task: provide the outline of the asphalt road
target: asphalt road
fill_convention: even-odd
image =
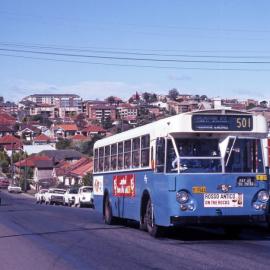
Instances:
[[[195,228],[187,228],[169,232],[162,238],[154,239],[145,232],[138,230],[134,224],[110,226],[104,224],[101,215],[88,208],[72,208],[61,206],[37,205],[32,197],[22,194],[9,194],[1,191],[2,203],[0,210],[0,270],[30,270],[35,269],[39,270],[66,269],[123,269],[127,270],[148,269],[154,270],[163,269],[244,269],[270,269],[270,232],[265,228],[245,228],[238,239],[230,239],[219,229]]]

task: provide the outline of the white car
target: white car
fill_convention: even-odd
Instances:
[[[76,200],[76,197],[78,197],[78,188],[68,188],[65,194],[64,195],[64,204],[70,206],[74,205],[75,203],[78,199]]]
[[[64,195],[66,191],[65,189],[55,188],[50,188],[44,195],[45,199],[45,203],[48,204],[64,204]]]
[[[93,190],[92,187],[88,186],[81,186],[78,191],[78,195],[75,199],[75,206],[81,207],[84,206],[89,206],[94,208]]]
[[[45,193],[48,192],[48,189],[41,189],[35,194],[36,202],[37,203],[43,204],[41,203],[45,202]]]
[[[11,193],[21,193],[22,191],[21,187],[13,185],[9,185],[8,188],[8,192]]]

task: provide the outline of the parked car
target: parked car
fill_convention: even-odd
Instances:
[[[43,204],[41,203],[45,202],[45,193],[48,192],[48,189],[41,189],[35,194],[36,202],[37,203]]]
[[[8,178],[2,178],[1,176],[0,181],[0,188],[8,188],[8,187],[10,184],[10,182]]]
[[[94,208],[93,191],[92,187],[88,186],[83,186],[79,188],[78,192],[78,196],[76,197],[75,198],[75,206],[81,207],[84,206],[89,206]]]
[[[8,188],[8,192],[11,193],[21,193],[22,191],[21,187],[13,185],[9,185]]]
[[[54,188],[50,188],[44,195],[45,199],[45,203],[48,204],[64,204],[64,195],[66,191],[65,189]]]
[[[78,188],[68,188],[66,191],[65,195],[64,193],[64,204],[70,206],[74,205],[76,200],[76,197],[78,197]]]

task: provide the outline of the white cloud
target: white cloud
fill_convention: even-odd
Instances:
[[[179,75],[171,74],[168,76],[169,80],[176,81],[188,81],[192,80],[191,76],[185,75]]]
[[[22,80],[18,81],[9,87],[9,91],[5,95],[7,100],[19,101],[24,97],[33,94],[47,94],[51,93],[66,94],[76,94],[80,95],[84,99],[103,99],[111,95],[118,96],[124,99],[128,98],[137,91],[139,92],[144,91],[153,91],[158,88],[156,85],[149,83],[142,83],[134,84],[118,81],[87,81],[79,82],[75,84],[71,85],[61,85],[51,84],[40,82],[31,82]]]
[[[236,89],[235,92],[236,95],[241,98],[251,98],[260,99],[258,100],[265,99],[266,97],[264,93],[263,95],[263,91],[256,91],[249,89]]]

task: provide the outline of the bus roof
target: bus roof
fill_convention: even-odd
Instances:
[[[240,134],[238,135],[244,134],[246,135],[251,133],[255,135],[256,134],[261,137],[268,135],[268,129],[266,119],[261,115],[254,115],[246,112],[234,110],[226,109],[220,109],[218,110],[214,109],[212,110],[195,111],[184,113],[178,114],[173,116],[162,119],[143,126],[137,127],[109,137],[99,140],[95,143],[94,148],[103,146],[145,135],[150,134],[151,139],[158,137],[164,137],[169,134],[184,133],[210,133],[235,134],[233,135]],[[192,127],[192,115],[230,115],[247,116],[252,117],[252,124],[253,122],[252,130],[243,130],[239,131],[225,130],[220,131],[216,130],[214,131],[210,131],[194,130]]]

